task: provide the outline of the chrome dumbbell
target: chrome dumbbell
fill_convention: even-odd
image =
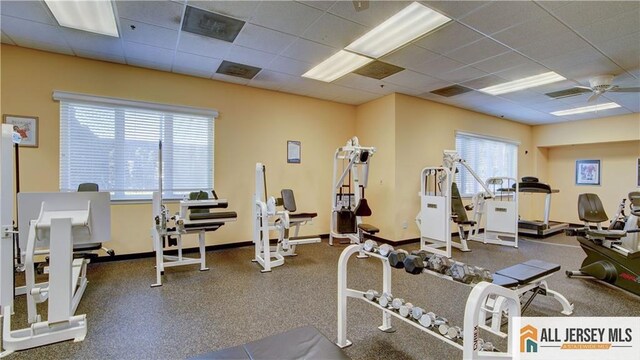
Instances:
[[[411,316],[412,312],[412,311],[414,307],[412,303],[410,303],[408,302],[399,307],[399,313],[402,317],[406,317],[404,318]]]
[[[393,251],[394,249],[391,245],[387,244],[382,244],[378,249],[378,253],[383,256],[386,257],[390,254],[389,253]]]
[[[387,293],[383,293],[378,299],[378,302],[381,306],[386,308],[390,306],[392,301],[394,300],[392,295]]]
[[[391,305],[395,310],[399,310],[401,306],[402,306],[405,304],[405,300],[401,298],[394,298],[392,301]]]
[[[449,327],[447,332],[446,337],[453,340],[462,339],[463,335],[463,331],[460,327],[456,326],[453,326]]]
[[[479,338],[478,341],[478,347],[480,351],[488,351],[492,352],[496,350],[494,344],[493,346],[492,342],[486,342],[481,338]]]
[[[475,280],[476,276],[475,268],[465,264],[465,263],[455,261],[448,270],[447,273],[449,275],[455,280],[463,283],[470,284]]]
[[[411,317],[415,320],[420,320],[420,319],[424,313],[424,311],[422,308],[415,306],[412,309],[411,313]]]
[[[367,291],[364,295],[367,300],[372,301],[376,301],[380,296],[378,292],[370,289],[371,290],[367,290]]]
[[[448,258],[444,256],[438,255],[432,255],[427,262],[427,267],[431,270],[440,273],[444,274],[451,266],[453,262]]]
[[[474,270],[476,274],[476,276],[473,282],[476,283],[483,281],[490,282],[490,284],[493,280],[493,277],[491,271],[481,267],[474,266]]]
[[[440,325],[447,324],[448,320],[445,318],[440,317],[436,315],[432,312],[427,312],[429,313],[424,314],[420,317],[419,322],[422,326],[427,327],[439,327]]]
[[[369,240],[366,240],[363,245],[363,249],[368,252],[374,252],[376,248],[377,250],[378,244],[373,240]]]

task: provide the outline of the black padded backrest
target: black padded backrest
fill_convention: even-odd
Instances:
[[[372,215],[372,211],[368,205],[367,199],[363,198],[362,198],[357,206],[354,211],[356,216],[360,216],[365,217],[370,216]]]
[[[189,192],[189,200],[208,200],[209,198],[207,192],[203,191],[197,191],[193,192]],[[191,213],[208,213],[211,212],[207,209],[191,209]]]
[[[467,222],[468,218],[457,184],[453,181],[451,191],[452,191],[451,198],[451,208],[452,214],[457,215],[455,222]]]
[[[80,192],[97,192],[99,191],[99,187],[98,184],[94,183],[82,183],[78,185],[78,187],[77,191]]]
[[[281,196],[283,204],[284,209],[290,212],[295,212],[297,209],[294,195],[293,190],[289,189],[282,189],[281,192]]]
[[[597,223],[603,222],[608,220],[608,217],[605,211],[601,201],[597,194],[589,193],[579,194],[578,201],[578,214],[581,221]]]

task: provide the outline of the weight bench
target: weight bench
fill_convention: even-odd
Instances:
[[[305,326],[282,333],[244,344],[212,352],[199,355],[191,358],[193,360],[221,360],[225,359],[242,360],[276,359],[281,360],[293,359],[318,360],[345,360],[350,359],[341,349],[331,342],[314,327],[310,326]]]
[[[539,260],[528,260],[528,261],[518,264],[496,271],[493,275],[493,283],[500,286],[511,289],[517,293],[521,299],[525,294],[531,290],[532,294],[521,307],[522,314],[538,294],[552,296],[563,306],[562,314],[570,316],[573,312],[573,305],[561,294],[548,288],[548,285],[545,279],[562,269],[560,265]],[[492,313],[491,322],[491,327],[481,326],[487,330],[501,336],[500,327],[502,324],[502,319],[503,298],[496,299],[494,298],[487,301],[488,312]]]

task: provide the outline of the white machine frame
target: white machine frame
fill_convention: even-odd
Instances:
[[[363,301],[381,310],[382,316],[382,324],[378,328],[382,331],[389,332],[392,328],[391,318],[395,317],[436,338],[462,351],[463,359],[499,359],[512,358],[517,350],[512,348],[512,341],[508,341],[506,352],[492,352],[480,351],[477,341],[479,328],[502,337],[512,338],[520,333],[514,328],[513,318],[520,316],[520,301],[517,293],[512,290],[486,282],[482,282],[474,286],[467,300],[465,309],[462,345],[441,335],[433,330],[421,326],[415,322],[401,316],[393,311],[365,298],[365,291],[352,289],[347,287],[347,267],[349,258],[354,254],[358,253],[362,250],[358,244],[347,247],[341,254],[338,265],[338,308],[337,345],[342,348],[353,345],[347,338],[347,298],[352,297]],[[387,258],[376,253],[370,252],[364,252],[370,257],[379,259],[382,263],[383,281],[382,293],[391,293],[391,267]],[[495,316],[501,320],[505,313],[508,320],[508,331],[504,333],[485,323],[487,318],[490,322]],[[495,310],[489,309],[484,305],[488,302],[494,302],[498,298],[500,307]]]
[[[357,230],[362,221],[361,216],[356,216],[356,232],[345,234],[339,233],[337,229],[337,212],[343,208],[347,208],[354,212],[362,198],[361,188],[366,188],[368,181],[369,163],[376,151],[376,147],[365,147],[360,145],[358,138],[355,136],[347,141],[346,145],[337,149],[334,156],[332,196],[332,210],[330,220],[330,226],[329,245],[333,245],[333,238],[347,238],[352,243],[359,244],[361,241],[361,232]],[[341,190],[344,185],[350,185],[353,190],[353,194],[341,194],[344,196],[338,201],[338,195],[342,193]],[[360,156],[362,152],[368,152],[369,155],[365,163],[360,161]],[[340,173],[339,165],[346,161],[348,163]],[[344,184],[349,181],[350,174],[351,183]],[[352,195],[354,201],[349,201]],[[343,200],[347,196],[348,200]]]
[[[273,267],[283,266],[284,262],[284,258],[288,256],[295,256],[296,246],[313,243],[318,243],[322,240],[318,237],[308,238],[298,238],[299,230],[301,226],[312,220],[311,218],[302,218],[290,220],[288,210],[277,210],[276,199],[272,196],[267,198],[266,175],[266,167],[261,163],[257,163],[255,170],[255,186],[253,210],[254,228],[253,242],[254,244],[254,258],[251,260],[258,263],[262,268],[261,272],[270,272]],[[277,246],[271,246],[270,244],[270,231],[277,231]],[[289,229],[293,226],[295,229],[293,238],[289,237],[290,232]]]
[[[516,178],[508,177],[490,177],[486,182],[487,186],[493,186],[492,192],[494,196],[487,198],[484,192],[480,192],[474,195],[473,200],[473,218],[476,223],[472,228],[469,236],[469,240],[479,241],[485,244],[494,244],[507,246],[518,247],[518,220],[519,198],[519,185]],[[486,213],[486,219],[484,225],[484,231],[481,233],[482,223],[482,218]]]

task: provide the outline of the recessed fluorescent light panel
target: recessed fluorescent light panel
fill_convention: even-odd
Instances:
[[[551,112],[552,115],[559,116],[565,116],[569,115],[585,113],[590,112],[595,112],[610,109],[621,107],[617,103],[611,102],[610,103],[606,103],[595,105],[582,107],[566,110]]]
[[[385,21],[358,39],[353,42],[344,49],[374,58],[381,57],[451,21],[451,19],[417,2],[414,2]]]
[[[480,89],[478,90],[492,95],[498,95],[502,94],[539,86],[559,81],[565,80],[565,78],[554,72],[546,73],[528,77],[521,79],[500,84]]]
[[[346,51],[340,49],[340,51],[316,66],[301,76],[325,82],[331,82],[373,61],[372,59]]]
[[[46,4],[60,25],[66,27],[115,37],[119,37],[116,21],[111,1],[107,0],[96,0],[92,1],[74,0],[45,0]]]

